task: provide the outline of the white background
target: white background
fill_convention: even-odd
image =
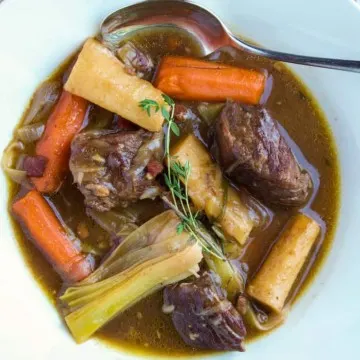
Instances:
[[[342,167],[342,214],[335,244],[322,271],[309,291],[294,308],[287,323],[269,336],[248,346],[246,354],[226,354],[218,358],[229,359],[236,358],[277,360],[288,359],[360,359],[360,237],[359,233],[360,213],[360,75],[298,66],[293,67],[311,89],[321,104],[333,128],[338,143]],[[107,0],[5,0],[0,7],[0,151],[5,147],[29,97],[37,85],[70,53],[88,36],[96,32],[101,21],[108,13],[135,1]],[[270,48],[304,54],[360,59],[360,9],[354,0],[201,0],[195,1],[213,10],[235,31]],[[0,286],[0,359],[9,360],[21,359],[52,360],[83,358],[104,360],[133,358],[131,354],[125,355],[92,341],[77,347],[64,328],[54,308],[50,305],[26,269],[20,256],[9,224],[6,209],[7,192],[3,175],[0,173]]]

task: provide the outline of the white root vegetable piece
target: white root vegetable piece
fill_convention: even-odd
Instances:
[[[160,111],[156,113],[152,111],[150,116],[139,107],[139,102],[145,99],[150,99],[158,102],[160,106],[164,104],[161,91],[153,87],[151,83],[129,74],[126,72],[124,64],[115,57],[111,52],[95,39],[89,38],[85,43],[65,85],[65,90],[84,98],[108,110],[117,114],[150,131],[160,131],[163,123],[163,117]]]
[[[198,210],[204,210],[207,216],[217,224],[225,234],[232,237],[241,244],[245,243],[251,230],[255,224],[249,213],[248,209],[241,201],[240,197],[233,188],[227,185],[218,166],[214,163],[206,149],[200,141],[193,135],[188,135],[171,149],[171,154],[183,165],[188,161],[191,166],[191,172],[188,181],[188,190],[190,198]]]
[[[287,226],[274,246],[266,260],[247,288],[247,294],[277,313],[281,312],[291,289],[307,258],[312,247],[320,232],[320,226],[316,221],[303,214],[299,213],[291,219]]]

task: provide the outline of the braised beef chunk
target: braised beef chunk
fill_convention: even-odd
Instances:
[[[149,79],[151,76],[154,69],[154,64],[150,56],[146,53],[142,51],[133,43],[129,41],[122,46],[117,50],[117,54],[118,58],[122,60],[125,65],[126,69],[131,75],[135,75],[141,78]]]
[[[171,314],[174,326],[185,342],[192,347],[220,350],[231,350],[244,351],[243,341],[246,334],[246,330],[241,316],[236,310],[230,301],[227,300],[225,291],[220,286],[220,278],[214,272],[205,272],[201,276],[191,283],[182,283],[166,288],[164,292],[164,310],[168,310]]]
[[[73,139],[70,167],[75,182],[85,197],[85,205],[100,211],[107,211],[118,205],[125,207],[130,203],[146,198],[153,198],[160,194],[161,189],[154,176],[147,171],[148,164],[154,161],[161,162],[163,154],[163,134],[149,132],[141,129],[137,131],[119,131],[105,130],[85,132],[78,135]]]
[[[187,106],[183,104],[176,104],[174,113],[175,121],[179,123],[184,123],[189,121],[193,121],[196,117],[196,115],[189,106]]]
[[[215,134],[215,143],[212,150],[219,161],[224,172],[238,184],[245,185],[257,196],[269,203],[291,206],[302,205],[306,200],[311,190],[312,184],[309,174],[300,167],[284,137],[280,134],[278,126],[265,109],[258,107],[245,106],[232,102],[228,102],[222,111],[216,123]]]

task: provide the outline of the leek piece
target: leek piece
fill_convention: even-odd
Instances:
[[[183,280],[199,271],[199,263],[202,259],[202,249],[188,233],[177,234],[176,228],[180,220],[172,210],[163,213],[150,220],[132,233],[117,247],[109,258],[91,275],[83,281],[67,289],[60,299],[69,313],[65,318],[67,324],[76,341],[80,343],[85,341],[96,331],[117,315],[145,297],[167,285]]]
[[[199,270],[196,267],[197,263],[201,261],[202,256],[201,249],[197,244],[193,244],[192,246],[166,259],[149,266],[115,285],[99,297],[66,316],[65,320],[75,339],[79,343],[86,341],[90,336],[114,317],[145,297],[167,285],[184,279],[192,274],[191,269]],[[116,284],[116,276],[114,281]]]
[[[121,271],[117,267],[123,255],[131,251],[141,249],[149,245],[163,241],[176,235],[176,227],[180,221],[173,211],[167,211],[151,219],[133,232],[127,237],[124,240],[113,252],[105,262],[94,272],[81,283],[92,283],[97,282]]]
[[[233,266],[229,260],[223,260],[215,257],[210,254],[204,254],[205,260],[209,268],[219,275],[221,280],[222,288],[227,291],[227,297],[230,302],[235,302],[238,295],[244,292],[245,286],[244,281],[239,271]]]
[[[169,253],[174,253],[183,249],[187,246],[186,241],[189,237],[185,233],[183,237],[178,235],[177,239],[172,238],[162,243],[151,245],[142,249],[133,251],[118,259],[118,264],[113,268],[118,271],[117,276],[117,281],[124,280],[135,267],[137,272],[141,268],[149,265],[150,260],[159,261],[159,257]],[[101,288],[99,287],[100,283],[86,284],[79,287],[75,287],[69,288],[62,298],[62,300],[66,300],[67,304],[71,308],[80,304],[84,299],[90,299],[89,295],[96,297],[98,293],[103,292],[103,289],[108,289],[107,285],[113,283],[113,279],[112,276],[117,274],[107,272],[107,278],[101,282]],[[144,263],[144,259],[148,260]],[[185,240],[184,236],[187,236]]]

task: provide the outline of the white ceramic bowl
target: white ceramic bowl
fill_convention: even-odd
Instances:
[[[286,324],[270,335],[248,346],[248,352],[244,354],[222,354],[215,359],[245,358],[249,360],[268,359],[360,359],[360,228],[360,74],[347,73],[296,66],[294,70],[298,73],[317,98],[326,114],[335,135],[341,161],[342,187],[342,201],[341,216],[333,248],[323,268],[310,289],[294,307]],[[6,146],[29,98],[37,85],[59,65],[86,37],[95,33],[102,19],[109,13],[135,1],[127,0],[60,0],[4,0],[0,6],[0,151]],[[270,48],[285,51],[323,56],[360,59],[360,8],[357,0],[251,0],[197,0],[199,4],[206,6],[218,14],[233,30]],[[16,244],[6,211],[7,191],[4,176],[0,174],[1,235],[0,244],[0,359],[9,360],[19,359],[54,360],[85,358],[89,360],[136,359],[130,354],[120,353],[92,340],[78,347],[68,334],[55,310],[41,291],[25,266]]]

